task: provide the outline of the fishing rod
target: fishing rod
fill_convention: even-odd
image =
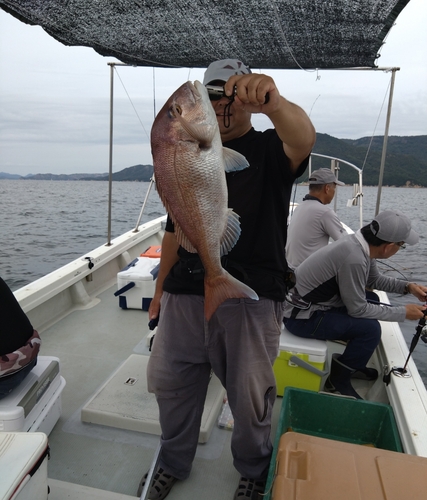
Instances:
[[[416,328],[416,332],[412,339],[407,359],[403,368],[403,372],[406,372],[406,368],[410,357],[416,346],[420,338],[425,343],[427,343],[427,328],[426,324],[427,308],[423,312],[423,317],[420,319]]]
[[[419,321],[415,329],[416,331],[411,342],[408,355],[405,363],[403,368],[397,367],[393,367],[388,373],[384,372],[383,381],[386,385],[389,385],[391,378],[391,372],[398,376],[403,377],[408,376],[407,371],[407,365],[412,354],[420,338],[425,343],[427,343],[427,308],[423,312],[423,317]]]
[[[389,372],[386,371],[387,367],[386,366],[384,370],[383,382],[387,385],[389,385],[391,378],[391,372],[400,377],[408,377],[407,369],[407,365],[412,354],[420,338],[425,343],[427,343],[427,324],[426,326],[427,318],[427,307],[423,312],[423,317],[419,321],[416,327],[416,332],[411,342],[408,355],[405,363],[403,367],[395,367],[391,368]],[[367,302],[385,306],[392,307],[392,304],[385,303],[372,299],[367,298]]]
[[[368,299],[366,299],[368,303],[372,303],[377,305],[381,305],[391,307],[393,307],[393,305],[389,303],[387,303],[381,302],[377,300],[366,298]]]

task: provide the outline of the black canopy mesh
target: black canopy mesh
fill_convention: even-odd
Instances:
[[[125,63],[144,66],[207,67],[214,59],[239,58],[253,68],[328,68],[375,67],[379,49],[398,15],[410,0],[191,0],[0,0],[0,7],[25,23],[39,25],[50,35],[64,44],[91,47],[104,56],[113,56]]]

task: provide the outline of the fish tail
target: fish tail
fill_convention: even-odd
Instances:
[[[226,271],[220,275],[214,278],[205,280],[204,289],[205,287],[205,301],[204,310],[206,319],[209,320],[221,303],[230,298],[248,298],[258,300],[259,298],[255,291],[243,283],[232,276]]]

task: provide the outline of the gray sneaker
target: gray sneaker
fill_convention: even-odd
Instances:
[[[238,487],[234,495],[234,500],[262,500],[266,484],[266,480],[254,479],[250,479],[242,477],[241,476]]]
[[[148,500],[162,500],[166,498],[173,486],[178,479],[168,474],[160,467],[159,467],[154,475],[149,493]],[[148,476],[148,471],[142,478],[138,488],[137,495],[139,498],[141,495],[144,487]]]

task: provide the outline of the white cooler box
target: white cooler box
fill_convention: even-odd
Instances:
[[[5,432],[0,434],[0,500],[48,500],[47,463],[49,452],[48,441],[46,434],[39,432],[24,433],[20,432],[16,433]]]
[[[12,432],[23,431],[37,431],[49,434],[58,420],[62,413],[61,394],[66,382],[60,374],[60,366],[58,357],[38,356],[37,364],[21,383],[7,396],[0,400],[0,431]]]
[[[147,311],[154,295],[155,287],[155,280],[157,277],[160,258],[144,257],[139,257],[133,261],[125,268],[117,274],[117,282],[118,290],[113,294],[119,297],[119,306],[123,309],[140,309]]]

